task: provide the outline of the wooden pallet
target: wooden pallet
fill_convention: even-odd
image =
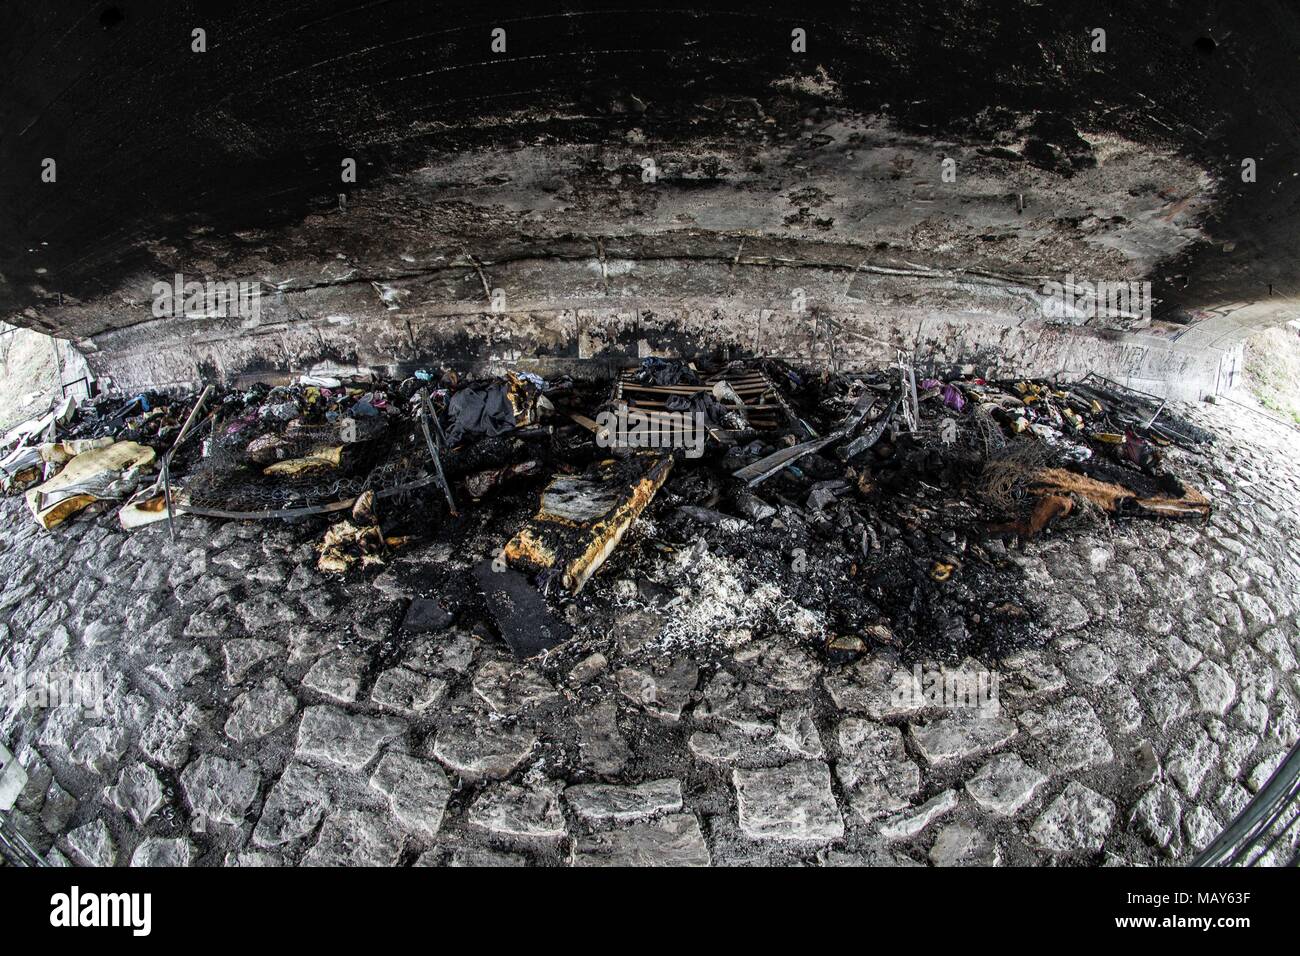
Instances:
[[[784,415],[784,406],[780,404],[775,385],[762,371],[754,369],[739,369],[703,377],[700,385],[653,386],[636,382],[636,369],[627,369],[620,374],[614,385],[612,400],[650,416],[653,421],[665,415],[668,400],[676,396],[688,396],[711,391],[718,382],[726,381],[741,400],[741,404],[723,403],[725,407],[742,410],[753,429],[773,429],[779,425]],[[710,430],[725,434],[730,430],[722,429]]]

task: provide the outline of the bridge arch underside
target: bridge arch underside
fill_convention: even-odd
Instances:
[[[596,2],[538,13],[533,4],[500,4],[509,47],[491,56],[475,5],[450,5],[433,25],[425,3],[339,1],[283,12],[240,0],[203,8],[208,52],[191,52],[189,14],[131,8],[103,24],[74,2],[18,13],[0,56],[14,84],[0,106],[0,193],[0,318],[74,341],[97,373],[125,389],[248,377],[278,379],[314,369],[532,366],[546,374],[594,372],[647,355],[777,355],[801,364],[851,369],[907,357],[924,366],[1005,375],[1102,374],[1154,392],[1193,399],[1231,386],[1249,333],[1300,317],[1300,110],[1291,88],[1300,9],[1272,0],[1250,5],[1079,2],[1069,8],[906,0],[867,12],[851,4],[794,22],[786,4],[720,4],[715,9],[638,11]],[[258,295],[229,309],[159,302],[168,289],[238,282]],[[1099,285],[1133,292],[1120,301],[1088,299]],[[1093,52],[1091,28],[1107,23],[1108,53]],[[57,181],[39,179],[45,158],[57,158]],[[789,31],[803,25],[807,48],[792,50]]]

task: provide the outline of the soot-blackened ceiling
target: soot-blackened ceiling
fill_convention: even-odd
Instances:
[[[408,260],[413,240],[441,254],[543,251],[558,239],[649,234],[680,253],[702,235],[735,236],[925,259],[1023,277],[1082,265],[1154,277],[1165,314],[1175,320],[1204,308],[1293,296],[1298,251],[1296,59],[1300,11],[1283,2],[862,2],[820,7],[754,2],[640,11],[613,4],[346,2],[55,3],[9,7],[0,36],[0,311],[23,324],[80,337],[149,318],[130,291],[179,268],[228,280],[232,268],[284,279],[276,263],[332,260],[355,228],[352,255],[380,271]],[[308,224],[338,210],[340,192],[381,214],[315,231]],[[658,196],[642,188],[638,156],[662,156]],[[962,157],[955,189],[940,192],[937,162],[946,155]],[[906,192],[895,197],[872,172],[888,161]],[[1239,164],[1248,156],[1257,163],[1257,182],[1242,183]],[[358,161],[357,184],[340,182],[344,157]],[[928,203],[933,214],[910,218],[891,210]],[[1039,206],[1005,213],[1027,189]],[[791,50],[794,29],[806,30],[806,53]],[[41,181],[46,158],[56,161],[55,182]],[[426,233],[383,230],[415,220]],[[496,28],[505,30],[505,51],[491,49]],[[1105,52],[1094,51],[1096,28],[1105,29]],[[205,51],[195,52],[194,29],[204,30]],[[699,213],[735,207],[734,218]]]

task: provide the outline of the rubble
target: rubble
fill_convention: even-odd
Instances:
[[[895,653],[996,654],[1031,644],[1037,617],[1020,568],[1004,548],[1089,522],[1146,518],[1207,520],[1213,504],[1190,478],[1205,435],[1158,401],[1093,375],[1081,382],[1000,381],[917,371],[904,356],[892,367],[854,374],[806,373],[772,360],[695,362],[650,358],[604,382],[547,381],[524,370],[472,381],[445,370],[419,370],[403,380],[306,374],[287,384],[205,388],[200,395],[146,394],[66,401],[8,434],[0,469],[7,490],[26,492],[34,515],[49,530],[77,513],[117,508],[120,526],[132,530],[193,514],[228,520],[315,522],[321,529],[315,570],[336,575],[373,573],[407,543],[457,533],[466,520],[494,522],[499,544],[465,579],[419,581],[404,572],[401,589],[414,597],[404,631],[433,634],[467,612],[478,617],[522,659],[546,652],[581,632],[585,590],[617,557],[619,572],[636,574],[636,605],[668,604],[643,646],[728,648],[775,627],[795,633],[837,666],[886,647]],[[450,604],[438,588],[451,584],[462,596]],[[536,493],[535,513],[511,518]]]

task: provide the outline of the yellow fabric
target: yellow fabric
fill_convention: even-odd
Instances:
[[[128,469],[147,466],[154,462],[156,455],[152,448],[132,442],[118,442],[107,446],[84,452],[71,459],[59,474],[40,485],[26,492],[26,501],[37,522],[48,530],[98,499],[91,489],[75,492],[79,486],[109,481]],[[57,496],[62,492],[71,492],[66,496],[52,504],[45,503],[50,496]]]
[[[263,469],[263,474],[269,476],[293,476],[316,470],[340,467],[343,446],[319,449],[309,456],[277,462]]]

